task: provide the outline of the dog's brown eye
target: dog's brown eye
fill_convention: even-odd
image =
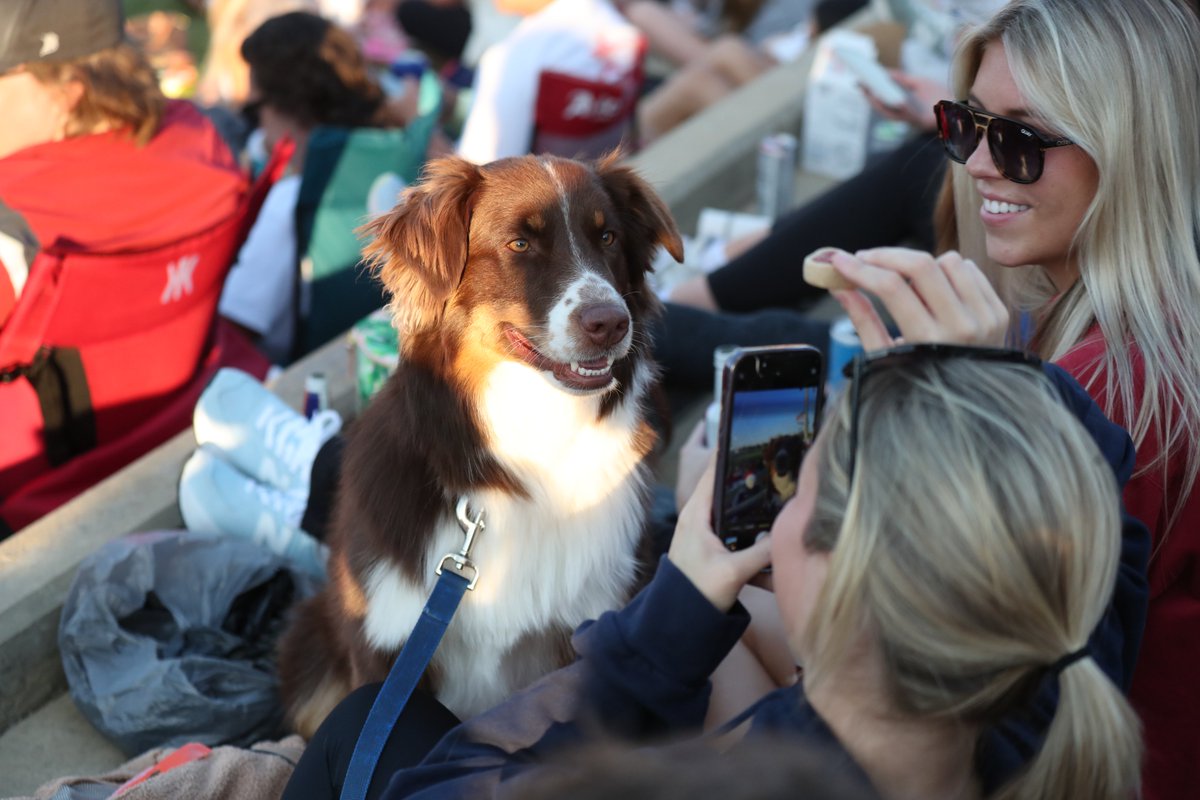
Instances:
[[[606,247],[610,246],[615,243],[616,239],[614,232],[610,230],[606,230],[601,235],[601,242]]]
[[[515,252],[522,253],[528,251],[530,246],[528,241],[524,239],[517,239],[508,243],[507,247]]]

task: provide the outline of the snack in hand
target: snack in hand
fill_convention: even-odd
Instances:
[[[803,279],[811,285],[831,290],[848,290],[858,288],[841,275],[832,264],[832,256],[839,251],[836,247],[823,247],[808,255],[803,263]]]

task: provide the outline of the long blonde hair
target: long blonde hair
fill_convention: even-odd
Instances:
[[[864,630],[878,642],[889,678],[888,693],[896,713],[977,727],[996,723],[1028,702],[1056,660],[1083,647],[1109,604],[1119,563],[1120,525],[1114,475],[1089,435],[1059,400],[1047,378],[1026,366],[953,359],[921,362],[870,373],[863,384],[854,480],[848,480],[850,404],[844,397],[823,424],[816,506],[803,540],[808,550],[831,551],[827,576],[805,631],[805,685],[812,688],[847,664]],[[1084,658],[1061,671],[1061,700],[1039,755],[999,796],[1029,800],[1126,800],[1138,786],[1140,743],[1137,719],[1122,695],[1091,658]]]
[[[1056,299],[1039,267],[1003,268],[987,260],[978,212],[981,199],[965,169],[953,169],[960,249],[987,269],[1011,309],[1041,307],[1031,346],[1043,357],[1055,361],[1080,344],[1095,323],[1107,345],[1104,355],[1077,377],[1091,390],[1103,389],[1109,415],[1129,430],[1137,447],[1153,432],[1161,445],[1157,458],[1139,468],[1164,470],[1168,457],[1186,449],[1185,497],[1200,471],[1200,397],[1200,183],[1200,108],[1195,99],[1200,80],[1200,24],[1192,10],[1173,0],[1013,0],[987,24],[964,37],[955,58],[954,88],[958,97],[967,97],[988,43],[1002,41],[1014,79],[1032,114],[1075,142],[1098,165],[1099,187],[1073,239],[1081,279]],[[1145,370],[1140,395],[1134,395],[1137,370]]]

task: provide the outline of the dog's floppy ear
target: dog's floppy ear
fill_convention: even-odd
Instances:
[[[390,296],[393,314],[402,332],[411,332],[437,323],[447,300],[461,280],[469,253],[468,238],[472,197],[481,180],[480,172],[474,164],[458,157],[443,157],[428,163],[420,182],[406,191],[400,203],[389,212],[364,225],[360,231],[374,238],[364,249],[363,255],[373,272],[379,277]]]
[[[616,149],[595,162],[596,171],[625,221],[632,234],[625,243],[627,258],[631,267],[638,272],[639,277],[651,269],[655,245],[661,244],[677,262],[682,262],[684,257],[682,239],[672,215],[664,202],[649,184],[630,167],[621,165],[622,153]]]

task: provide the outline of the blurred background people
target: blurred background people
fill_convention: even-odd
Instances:
[[[124,14],[119,0],[13,0],[0,5],[0,108],[4,108],[4,124],[0,126],[0,200],[9,210],[0,216],[0,310],[0,331],[18,304],[39,302],[39,297],[24,298],[27,287],[39,285],[37,253],[45,248],[68,253],[117,253],[150,251],[189,240],[240,215],[247,182],[228,147],[206,117],[187,102],[164,98],[155,72],[139,50],[124,40]],[[18,489],[51,470],[131,431],[179,395],[180,383],[162,376],[166,371],[184,379],[200,368],[198,359],[210,319],[197,319],[186,347],[180,340],[176,365],[129,364],[118,358],[102,368],[92,361],[89,375],[77,367],[55,362],[56,390],[46,383],[46,367],[35,364],[15,367],[24,379],[0,384],[0,407],[6,431],[0,446],[0,516],[18,528],[173,433],[169,431],[52,492],[18,501]],[[102,310],[82,338],[114,324],[131,289],[115,265],[111,287],[99,282],[94,300]],[[97,405],[100,384],[116,386],[138,406],[127,413]],[[152,326],[127,320],[122,326],[135,345],[164,335]],[[172,295],[166,271],[152,290],[167,302],[195,284],[180,282]],[[31,414],[26,394],[32,385],[39,391],[41,414]],[[205,275],[224,274],[227,263],[200,266]],[[66,440],[51,447],[56,419]]]
[[[644,43],[641,33],[607,0],[498,0],[497,7],[502,13],[523,15],[523,19],[505,38],[489,47],[483,54],[476,70],[472,101],[457,147],[459,155],[480,164],[504,157],[529,153],[532,144],[539,83],[543,72],[549,70],[585,80],[614,84],[629,83],[632,91],[639,90]]]
[[[296,289],[299,264],[296,213],[310,134],[321,125],[351,129],[401,129],[416,116],[417,87],[415,80],[403,103],[391,102],[375,79],[353,35],[324,17],[308,12],[292,12],[264,21],[240,46],[249,71],[248,110],[256,117],[264,153],[269,153],[286,138],[296,147],[288,167],[288,174],[273,185],[227,280],[220,307],[223,315],[249,332],[274,364],[287,364],[292,356],[297,316],[305,313],[305,300]],[[388,201],[397,199],[394,191]]]

